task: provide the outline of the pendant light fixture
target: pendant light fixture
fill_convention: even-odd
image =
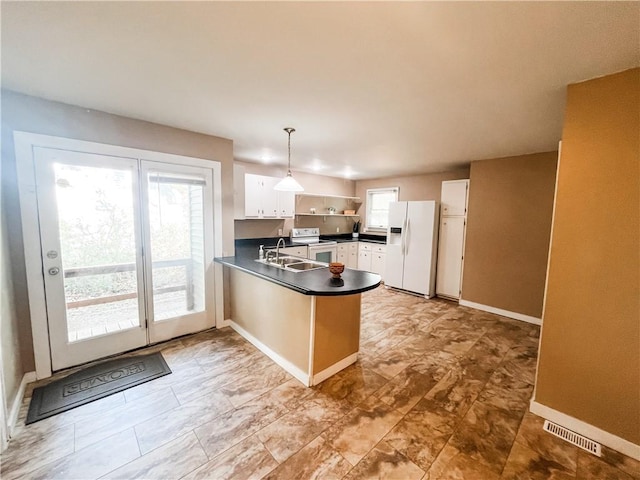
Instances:
[[[293,178],[290,167],[291,165],[291,133],[296,131],[294,130],[296,129],[289,127],[283,129],[288,135],[288,169],[286,177],[284,178],[274,186],[274,190],[285,191],[300,192],[304,191],[303,187]]]

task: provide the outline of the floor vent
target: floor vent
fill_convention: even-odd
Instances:
[[[598,443],[552,422],[545,420],[543,429],[548,432],[567,441],[572,444],[589,452],[599,457],[601,456],[601,445]]]

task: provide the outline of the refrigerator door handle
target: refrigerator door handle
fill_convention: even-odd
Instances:
[[[402,233],[401,240],[401,252],[404,257],[405,253],[405,246],[406,234],[407,218],[403,219]]]
[[[406,223],[405,246],[405,255],[408,254],[408,247],[410,239],[409,237],[411,232],[410,231],[410,220],[411,219],[407,218]]]

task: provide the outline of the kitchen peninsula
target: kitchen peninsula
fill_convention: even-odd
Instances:
[[[328,267],[298,272],[290,271],[256,261],[257,249],[237,249],[236,256],[216,258],[215,261],[229,268],[229,279],[231,315],[231,327],[306,386],[316,385],[355,362],[359,349],[361,293],[379,287],[381,280],[380,276],[369,272],[345,268],[341,282],[332,281]]]

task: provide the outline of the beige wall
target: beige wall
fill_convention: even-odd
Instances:
[[[535,396],[536,402],[583,421],[635,444],[640,445],[640,177],[639,107],[640,103],[640,68],[569,86],[560,160],[548,283]]]
[[[440,201],[441,193],[441,185],[443,181],[469,178],[469,169],[460,169],[455,171],[439,173],[385,178],[368,180],[360,180],[356,181],[356,196],[359,196],[363,202],[358,212],[361,216],[363,231],[366,223],[366,193],[367,189],[394,187],[399,187],[399,201],[409,201],[432,200]]]
[[[484,305],[541,319],[552,215],[557,159],[557,151],[522,156],[472,162],[471,170],[462,291],[462,299]]]
[[[222,165],[223,235],[223,251],[233,252],[233,144],[231,140],[196,133],[74,106],[23,95],[2,90],[2,159],[6,221],[9,230],[8,245],[12,263],[11,277],[14,286],[16,310],[11,319],[2,318],[3,328],[8,328],[13,336],[17,325],[22,355],[22,371],[34,371],[34,364],[22,241],[15,158],[13,142],[13,130],[23,131],[175,154],[219,161]]]
[[[239,239],[250,238],[277,237],[281,228],[284,236],[289,236],[292,227],[319,227],[322,235],[336,233],[336,229],[340,229],[339,233],[350,232],[353,220],[343,217],[319,217],[317,218],[300,217],[296,219],[265,219],[235,220],[235,237]],[[303,187],[306,193],[351,196],[355,196],[355,181],[334,177],[292,171],[294,177]],[[287,171],[286,167],[278,166],[257,164],[245,162],[235,162],[238,166],[243,166],[246,173],[277,177],[284,177]]]
[[[0,356],[0,362],[4,384],[5,406],[10,409],[19,389],[24,370],[20,348],[19,327],[18,316],[16,311],[13,293],[13,280],[11,276],[12,264],[8,248],[9,231],[6,224],[6,213],[4,208],[6,204],[1,197],[6,190],[2,182],[5,177],[2,173],[2,168],[0,168]]]
[[[239,270],[229,268],[231,308],[231,319],[248,333],[305,373],[310,373],[309,363],[312,305],[313,297],[305,295]]]

